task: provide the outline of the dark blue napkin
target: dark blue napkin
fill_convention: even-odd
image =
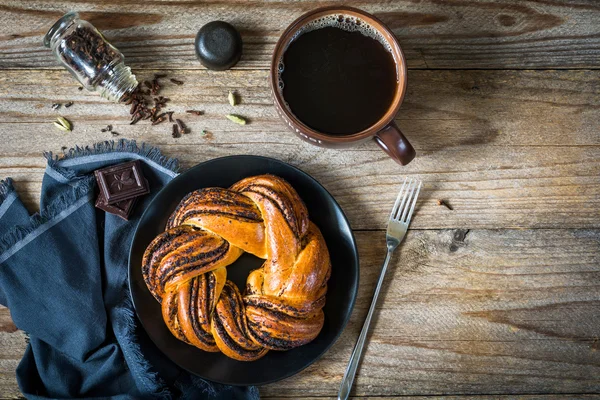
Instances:
[[[17,377],[22,393],[29,398],[178,398],[201,399],[258,399],[257,388],[233,387],[207,382],[181,370],[158,351],[141,327],[132,307],[127,284],[128,253],[135,227],[142,213],[154,195],[177,174],[178,161],[162,156],[158,149],[122,139],[118,142],[103,142],[90,147],[71,149],[60,158],[47,153],[48,164],[43,178],[39,214],[30,216],[17,195],[9,178],[0,183],[0,303],[7,306],[17,327],[28,333],[30,339],[24,356],[17,369]],[[93,207],[97,191],[92,171],[96,169],[134,159],[142,160],[144,174],[149,181],[151,192],[137,202],[129,222]]]

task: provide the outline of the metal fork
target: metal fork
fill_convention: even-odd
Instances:
[[[379,278],[369,310],[359,337],[353,351],[346,371],[341,383],[338,400],[344,400],[348,399],[363,350],[380,291],[388,265],[394,251],[405,237],[416,203],[417,198],[422,185],[422,181],[411,178],[405,178],[391,213],[388,223],[386,236],[387,248],[387,254],[381,270]]]

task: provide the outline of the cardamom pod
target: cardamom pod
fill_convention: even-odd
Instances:
[[[59,129],[63,131],[68,131],[68,129],[67,129],[57,122],[53,122],[54,125]]]
[[[235,95],[232,91],[229,91],[228,98],[228,100],[231,106],[233,106],[237,105],[237,99]]]
[[[57,121],[54,122],[54,125],[59,129],[65,131],[71,131],[72,129],[71,125],[69,121],[62,117],[57,117]]]
[[[247,123],[246,119],[243,118],[239,116],[233,114],[229,114],[225,116],[231,121],[235,123],[240,125],[244,125]]]

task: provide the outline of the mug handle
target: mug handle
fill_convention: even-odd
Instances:
[[[379,146],[393,159],[401,165],[406,165],[414,159],[416,154],[415,150],[394,122],[392,122],[385,127],[374,136],[374,139]]]

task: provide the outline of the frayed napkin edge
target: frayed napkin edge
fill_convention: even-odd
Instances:
[[[11,193],[15,192],[15,189],[13,185],[13,181],[10,177],[3,180],[0,180],[0,205],[2,204]]]
[[[120,341],[119,345],[127,362],[133,362],[138,364],[145,373],[143,374],[136,374],[136,378],[137,383],[141,384],[146,391],[151,392],[154,396],[165,399],[173,399],[172,394],[162,379],[152,366],[152,365],[145,357],[141,349],[137,339],[136,326],[139,320],[135,316],[134,307],[131,298],[125,294],[122,304],[114,310],[121,316],[112,324],[116,324],[125,330],[124,340]]]
[[[135,154],[144,159],[152,162],[174,173],[178,173],[180,166],[178,159],[164,156],[159,148],[145,143],[138,145],[135,140],[121,139],[117,141],[105,141],[96,143],[90,146],[76,146],[67,150],[62,155],[54,155],[50,150],[42,153],[47,160],[48,167],[57,172],[68,180],[78,178],[71,192],[61,195],[50,203],[45,209],[32,215],[28,223],[16,226],[12,228],[0,237],[0,260],[4,253],[14,246],[43,224],[51,220],[58,214],[90,192],[95,187],[95,180],[93,176],[77,177],[76,172],[60,165],[62,161],[84,157],[109,153],[130,153]],[[0,181],[0,205],[11,193],[15,192],[12,178]]]
[[[52,151],[47,151],[43,153],[48,163],[48,167],[58,172],[66,178],[71,179],[76,176],[74,171],[59,165],[64,161],[89,156],[111,153],[133,153],[146,160],[153,162],[166,169],[175,173],[179,172],[181,168],[178,159],[163,155],[159,148],[143,142],[140,147],[135,140],[121,139],[117,141],[105,141],[96,143],[90,146],[76,146],[64,151],[61,155],[55,155]]]
[[[0,260],[5,252],[9,250],[18,243],[43,224],[49,222],[60,213],[77,201],[83,197],[88,195],[90,191],[94,189],[95,183],[95,177],[91,176],[80,180],[72,190],[61,195],[48,204],[44,209],[30,216],[28,223],[14,226],[0,237]],[[8,178],[0,184],[0,197],[4,195],[4,200],[14,189],[11,178]]]

